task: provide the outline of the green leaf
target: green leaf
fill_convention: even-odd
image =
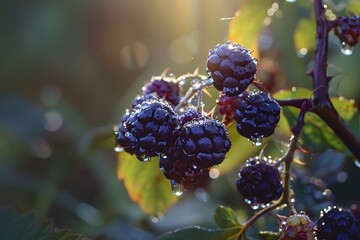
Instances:
[[[248,0],[246,1],[242,1],[242,5],[240,9],[236,14],[234,19],[230,22],[229,31],[229,40],[233,41],[245,46],[249,49],[254,51],[253,54],[254,58],[259,58],[258,42],[258,38],[260,33],[263,28],[264,24],[263,25],[264,20],[267,16],[267,10],[272,7],[272,2],[269,2],[261,0]]]
[[[305,117],[305,121],[300,138],[307,149],[316,152],[322,152],[329,148],[346,154],[350,152],[343,143],[326,124],[326,123],[315,114],[311,112],[308,112]],[[331,100],[335,108],[348,126],[359,140],[360,137],[360,118],[358,110],[352,101],[337,99],[339,98],[332,98]],[[275,98],[285,100],[285,99],[308,98],[313,94],[310,91],[299,87],[296,91],[280,91],[274,95]],[[299,109],[292,107],[283,107],[282,111],[288,122],[291,127],[295,126],[299,112]]]
[[[26,240],[30,239],[43,240],[71,240],[80,239],[80,235],[73,234],[68,230],[64,230],[54,231],[53,220],[45,220],[41,224],[34,212],[30,211],[23,214],[24,215],[19,215],[15,209],[11,207],[7,207],[0,209],[0,224],[1,228],[0,235],[0,239],[5,240],[10,240],[14,239],[19,240]]]
[[[269,231],[261,231],[259,234],[260,239],[263,240],[278,240],[279,238],[279,237],[278,233]]]
[[[234,211],[230,208],[229,207],[219,206],[215,211],[214,218],[217,225],[222,228],[229,228],[239,226],[239,224],[236,219],[236,215]]]
[[[170,232],[164,234],[160,236],[157,240],[237,240],[239,236],[241,228],[237,227],[229,229],[211,229],[194,226],[195,227],[190,227],[182,229],[180,229]]]
[[[298,24],[294,33],[294,41],[296,49],[299,50],[303,48],[310,50],[315,49],[315,35],[310,33],[315,33],[315,30],[316,24],[314,20],[303,18],[298,21]]]
[[[145,213],[155,215],[162,213],[169,209],[173,204],[177,202],[178,198],[172,193],[170,181],[164,177],[163,173],[159,170],[159,164],[158,160],[152,159],[148,162],[140,162],[136,157],[124,152],[120,152],[118,155],[118,177],[120,180],[124,180],[124,184],[131,199],[139,205],[139,206]]]

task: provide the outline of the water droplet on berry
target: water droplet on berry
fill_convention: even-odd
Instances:
[[[194,90],[198,90],[202,87],[202,83],[203,84],[201,79],[194,79],[191,81],[191,85]]]
[[[355,160],[355,162],[354,162],[356,167],[360,168],[360,161],[359,160]]]
[[[261,146],[262,144],[263,136],[258,136],[260,137],[251,137],[250,139],[255,146]]]
[[[114,147],[114,151],[117,152],[122,152],[123,150],[123,148],[119,145],[117,145]]]
[[[342,42],[340,47],[341,51],[344,55],[351,55],[353,52],[353,46],[351,46],[344,42]]]
[[[181,196],[183,193],[183,185],[178,183],[174,180],[172,178],[171,183],[171,185],[172,193],[177,196]]]
[[[137,157],[140,161],[144,161],[145,162],[150,160],[150,157],[148,155],[144,154],[142,155],[137,155]]]

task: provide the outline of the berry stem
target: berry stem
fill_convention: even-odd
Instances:
[[[301,107],[304,102],[311,101],[310,99],[306,98],[301,98],[299,99],[293,99],[283,100],[279,100],[275,99],[279,104],[281,106],[289,106],[298,108],[302,108]]]
[[[213,82],[213,79],[202,75],[197,75],[193,80],[197,81],[198,80],[202,81],[200,82],[202,83],[197,86],[191,86],[187,91],[184,97],[181,99],[179,103],[174,109],[177,112],[183,107],[187,105],[189,101],[193,96],[204,88],[207,87],[212,86]]]

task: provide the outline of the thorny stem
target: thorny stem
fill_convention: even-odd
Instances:
[[[334,22],[328,21],[325,16],[324,0],[314,0],[315,15],[317,24],[316,33],[316,53],[314,69],[310,75],[313,77],[314,87],[314,102],[315,106],[312,111],[325,121],[327,124],[352,152],[356,158],[360,159],[360,143],[356,138],[335,109],[330,99],[328,91],[329,87],[329,77],[327,76],[328,46],[328,31],[334,27]]]

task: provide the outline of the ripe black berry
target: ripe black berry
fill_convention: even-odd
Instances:
[[[179,103],[181,96],[181,89],[180,85],[176,80],[175,78],[160,76],[154,76],[149,83],[145,84],[143,88],[143,95],[145,96],[151,94],[156,94],[158,98],[163,99],[164,99],[170,103],[174,106],[175,106]]]
[[[209,169],[198,166],[193,164],[192,160],[187,157],[182,150],[177,149],[174,147],[168,150],[160,159],[160,169],[162,169],[165,177],[176,182],[176,183],[181,184],[184,188],[186,190],[194,189],[200,187],[204,187],[207,183],[209,179]]]
[[[171,147],[175,144],[176,136],[176,131],[178,124],[176,115],[170,104],[160,99],[152,99],[144,101],[135,107],[124,123],[125,132],[124,136],[119,143],[126,151],[135,153],[138,159],[142,161],[146,160],[150,157],[156,156],[165,152],[167,148]]]
[[[340,41],[342,44],[346,44],[350,46],[354,46],[357,44],[360,34],[360,16],[352,15],[354,16],[342,16],[337,19],[337,22],[335,30],[335,34],[339,37]]]
[[[360,226],[358,220],[349,212],[340,208],[334,207],[329,207],[323,211],[319,220],[318,220],[316,225],[317,229],[317,240],[342,240],[344,239],[349,240],[356,240],[360,239]]]
[[[246,163],[242,169],[238,173],[239,178],[236,182],[237,189],[246,200],[254,207],[263,204],[267,204],[274,200],[278,199],[281,195],[283,191],[283,187],[281,181],[281,177],[278,169],[271,165],[257,158],[250,158]]]
[[[178,139],[176,143],[178,148],[182,150],[187,157],[192,160],[194,165],[207,168],[221,163],[224,159],[226,154],[229,150],[231,146],[231,142],[227,134],[225,127],[222,123],[217,120],[213,119],[202,118],[198,118],[186,123],[180,130]]]
[[[253,92],[248,95],[243,94],[243,95],[236,111],[234,118],[237,123],[237,130],[241,135],[245,137],[253,140],[264,137],[267,137],[273,134],[276,126],[279,121],[280,117],[280,106],[268,93],[262,92]]]
[[[229,42],[221,45],[214,46],[216,47],[208,52],[209,54],[207,62],[207,69],[209,73],[214,80],[213,86],[219,91],[223,91],[225,95],[233,96],[237,95],[241,93],[253,82],[256,71],[256,60],[252,58],[250,51],[243,46]]]

